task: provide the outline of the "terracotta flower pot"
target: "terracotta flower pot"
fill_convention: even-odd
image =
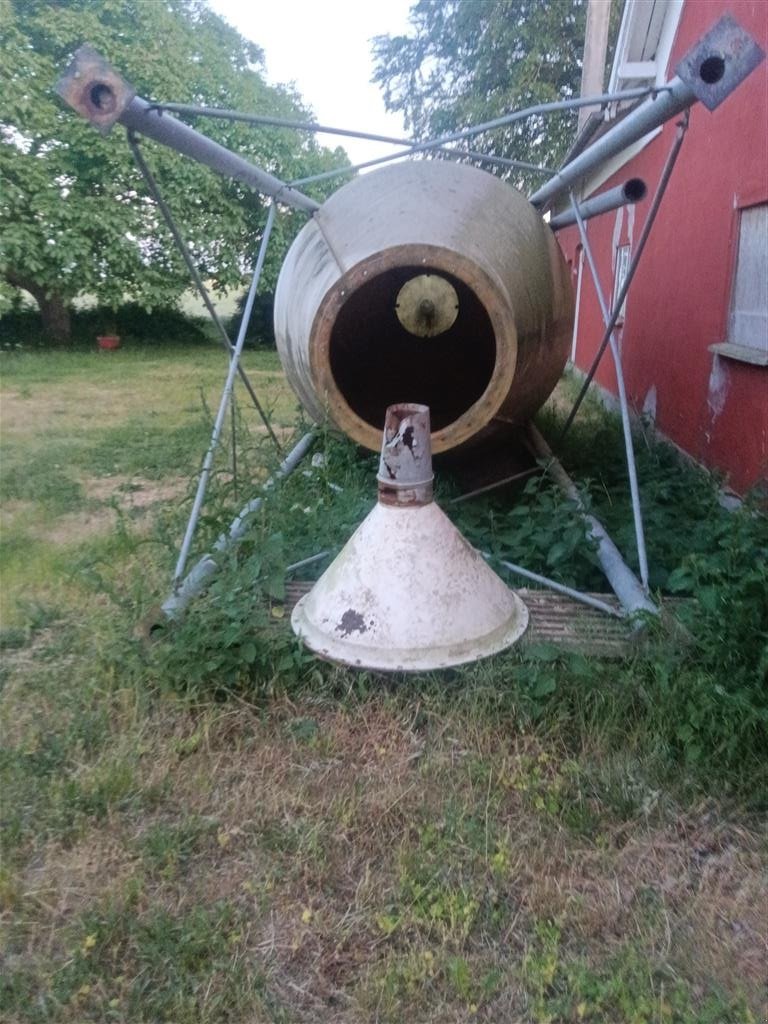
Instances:
[[[115,335],[106,335],[104,336],[98,336],[97,341],[99,349],[104,350],[113,350],[120,347],[120,337]]]

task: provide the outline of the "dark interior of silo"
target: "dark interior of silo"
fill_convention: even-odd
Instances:
[[[439,270],[421,266],[398,266],[381,273],[354,290],[342,307],[333,326],[329,346],[330,368],[337,386],[353,411],[369,424],[382,429],[387,405],[404,402],[425,404],[430,408],[433,431],[442,429],[463,415],[481,396],[491,380],[496,360],[496,339],[489,315],[473,290],[458,278]],[[435,337],[419,337],[408,332],[401,324],[395,307],[400,288],[415,275],[438,274],[451,283],[458,299],[458,313],[452,327]]]

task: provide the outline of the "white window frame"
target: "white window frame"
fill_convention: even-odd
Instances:
[[[667,75],[667,67],[682,13],[685,0],[627,0],[620,27],[608,90],[612,92],[647,84],[664,85]]]
[[[736,251],[731,284],[726,341],[710,346],[710,351],[729,358],[759,366],[768,366],[768,202],[747,205],[739,209]],[[745,231],[745,220],[754,220]],[[756,324],[746,324],[752,318]]]

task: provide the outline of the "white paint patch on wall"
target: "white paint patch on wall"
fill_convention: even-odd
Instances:
[[[657,404],[657,390],[655,385],[652,385],[645,396],[642,407],[642,413],[644,418],[652,424],[656,422]]]
[[[722,412],[726,402],[729,384],[729,375],[725,360],[715,354],[713,358],[713,363],[708,385],[708,395],[707,399],[712,423],[717,419]]]
[[[615,275],[616,267],[617,251],[621,242],[623,222],[624,212],[625,207],[619,207],[616,212],[612,242],[612,251],[611,255],[612,263],[612,269]]]
[[[633,244],[634,228],[636,208],[634,202],[626,207],[627,213],[627,238],[631,248]]]

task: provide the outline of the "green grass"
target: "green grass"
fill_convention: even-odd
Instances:
[[[519,1021],[556,1024],[748,1024],[764,1013],[764,689],[763,521],[750,510],[732,517],[718,507],[712,482],[651,442],[639,452],[656,586],[701,598],[685,611],[693,642],[685,649],[665,642],[622,664],[548,650],[517,652],[450,672],[402,678],[350,673],[312,660],[294,642],[281,607],[284,564],[342,543],[371,506],[376,461],[327,436],[319,440],[326,466],[297,473],[272,493],[240,547],[179,627],[149,646],[135,627],[164,598],[225,368],[220,351],[166,347],[108,353],[29,353],[1,358],[3,623],[0,632],[0,812],[3,848],[0,871],[0,1018],[13,1022],[149,1021],[399,1022]],[[478,544],[578,585],[603,587],[566,506],[538,480],[523,491],[457,507],[456,520]],[[563,456],[612,530],[622,536],[628,519],[617,426],[593,408]],[[223,446],[195,553],[204,549],[275,461],[241,393],[237,487]],[[271,352],[245,359],[279,424],[292,428],[296,411]],[[441,476],[438,493],[450,496],[456,484]]]

